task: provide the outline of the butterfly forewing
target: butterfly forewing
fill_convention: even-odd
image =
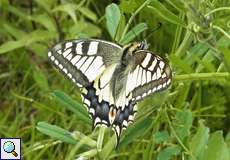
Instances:
[[[91,39],[89,40],[79,40],[69,41],[62,43],[58,44],[53,48],[49,51],[48,56],[51,62],[60,70],[70,79],[79,86],[84,86],[84,87],[88,86],[90,82],[94,81],[108,66],[118,62],[119,58],[119,54],[123,48],[115,44],[105,41]],[[113,57],[113,59],[110,58]]]

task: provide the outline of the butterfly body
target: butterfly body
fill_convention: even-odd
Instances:
[[[58,44],[49,51],[48,56],[52,64],[62,72],[67,78],[71,80],[77,85],[81,87],[83,103],[84,103],[92,120],[93,125],[93,129],[99,125],[104,125],[108,127],[112,127],[116,134],[118,143],[123,129],[127,128],[128,124],[133,122],[135,114],[137,111],[136,103],[148,95],[167,88],[171,83],[171,68],[166,64],[162,58],[147,50],[148,46],[145,42],[135,42],[125,46],[123,48],[113,43],[101,40],[91,39],[86,39],[84,40],[74,40]]]

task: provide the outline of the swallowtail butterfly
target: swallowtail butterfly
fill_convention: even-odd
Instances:
[[[137,111],[136,104],[145,97],[167,88],[171,83],[171,69],[162,58],[148,50],[148,45],[144,42],[137,43],[137,42],[132,43],[123,47],[113,43],[106,41],[94,39],[82,39],[78,40],[67,41],[56,45],[48,52],[48,57],[52,64],[64,74],[69,79],[79,87],[81,88],[83,101],[92,120],[93,129],[99,125],[111,126],[115,132],[117,139],[117,144],[119,143],[119,139],[123,129],[127,128],[128,124],[133,122],[135,114]]]

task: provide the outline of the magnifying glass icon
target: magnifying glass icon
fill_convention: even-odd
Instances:
[[[3,144],[3,148],[5,152],[13,154],[16,158],[18,155],[15,150],[15,146],[13,142],[12,141],[8,141]]]

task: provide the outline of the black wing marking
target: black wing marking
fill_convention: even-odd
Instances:
[[[119,107],[117,111],[116,116],[113,122],[112,126],[114,131],[116,135],[116,146],[118,145],[120,140],[120,136],[122,132],[123,129],[127,129],[128,125],[128,124],[133,123],[134,118],[137,111],[136,103],[135,103],[131,101],[129,101],[128,105],[125,106],[123,110],[122,107]]]
[[[84,86],[84,87],[88,86],[90,82],[94,81],[105,69],[107,67],[118,62],[120,58],[120,53],[122,49],[121,47],[113,43],[105,41],[93,39],[86,39],[84,40],[78,40],[68,41],[63,43],[59,43],[48,52],[48,56],[51,63],[63,73],[66,77],[70,79],[79,86]]]
[[[91,85],[85,88],[87,89],[83,91],[82,95],[84,104],[88,107],[88,111],[93,122],[92,123],[92,129],[93,129],[100,125],[103,125],[107,127],[112,126],[113,129],[116,135],[116,141],[117,139],[116,147],[119,143],[120,137],[122,130],[127,128],[129,123],[133,123],[134,118],[137,111],[136,103],[132,102],[134,101],[129,101],[128,105],[125,105],[125,107],[120,107],[118,108],[114,105],[104,100],[100,100],[99,96],[96,93],[96,88],[93,87],[95,86],[92,82]]]
[[[61,71],[66,77],[70,79],[76,84],[82,88],[82,98],[84,103],[93,122],[92,128],[94,129],[96,126],[101,125],[110,126],[112,122],[115,117],[117,110],[114,106],[107,95],[110,89],[108,84],[112,75],[114,69],[117,63],[119,63],[122,50],[121,47],[113,43],[105,41],[93,39],[86,40],[77,40],[69,41],[62,43],[58,44],[49,51],[48,54],[49,59],[53,65]]]
[[[88,110],[88,111],[93,122],[92,123],[92,128],[94,129],[96,126],[101,124],[106,126],[108,127],[110,126],[109,115],[110,109],[111,107],[108,102],[104,101],[104,100],[100,102],[99,103],[99,99],[97,95],[96,94],[96,90],[93,85],[93,83],[90,84],[92,85],[87,86],[85,91],[83,91],[82,95],[83,103],[87,106]]]
[[[135,61],[139,63],[137,63],[134,68],[128,75],[126,86],[126,91],[127,95],[125,96],[131,96],[128,94],[131,94],[133,102],[134,101],[138,101],[151,94],[164,89],[168,88],[171,83],[171,70],[170,68],[165,62],[162,58],[149,51],[143,50],[139,50],[141,51],[136,52],[134,56],[137,60]],[[140,62],[140,57],[143,57],[141,61]]]

